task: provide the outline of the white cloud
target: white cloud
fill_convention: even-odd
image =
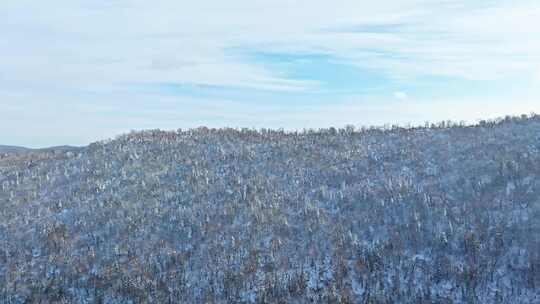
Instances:
[[[406,100],[408,98],[408,94],[406,92],[398,91],[396,93],[395,91],[393,95],[395,99],[402,100]]]
[[[287,71],[270,70],[237,57],[230,50],[264,50],[325,53],[345,63],[382,72],[398,80],[409,81],[432,74],[468,79],[521,80],[523,75],[540,77],[540,12],[537,1],[520,0],[478,1],[453,1],[399,0],[387,1],[327,0],[195,1],[159,0],[153,2],[138,0],[95,1],[87,0],[59,0],[54,2],[26,0],[7,0],[0,3],[0,107],[12,122],[0,121],[0,129],[11,128],[13,120],[26,121],[27,136],[40,132],[38,121],[43,123],[57,116],[38,111],[44,104],[53,109],[64,109],[58,131],[71,124],[75,125],[64,138],[72,138],[87,125],[107,125],[119,119],[118,128],[142,128],[154,124],[154,120],[145,118],[147,107],[135,106],[121,119],[115,118],[125,105],[121,100],[137,104],[159,104],[164,97],[145,96],[128,88],[134,84],[177,83],[200,84],[291,92],[309,90],[320,85],[314,81],[289,78]],[[205,106],[211,101],[167,98],[178,107],[178,118],[210,124],[218,109],[224,113],[222,123],[245,125],[265,122],[272,126],[308,125],[310,121],[339,123],[335,118],[342,114],[341,105],[328,105],[331,116],[320,117],[325,109],[316,106],[306,114],[290,112],[309,119],[303,120],[284,113],[284,109],[254,102],[248,106],[221,101],[217,107]],[[371,110],[387,122],[399,118],[400,113],[408,113],[406,108],[380,109]],[[356,121],[371,117],[364,111],[371,102],[387,102],[367,96],[365,103],[353,106]],[[440,108],[448,109],[452,102],[448,99],[424,108],[426,115],[441,116]],[[531,108],[533,103],[510,104],[512,97],[497,106],[500,112]],[[84,114],[110,105],[111,118]],[[337,31],[341,28],[353,28],[358,25],[375,25],[370,32]],[[396,25],[392,31],[377,31],[376,25]],[[475,114],[490,108],[482,100]],[[408,98],[406,92],[396,92],[393,97],[399,99]],[[535,101],[540,94],[532,90],[527,100]],[[79,141],[84,141],[100,134],[90,134]],[[87,109],[80,108],[79,103],[90,104]],[[80,96],[92,91],[96,96]],[[467,110],[455,114],[467,116]]]
[[[540,44],[539,21],[540,11],[534,2],[512,1],[505,5],[483,7],[459,1],[430,3],[420,0],[381,1],[369,4],[350,0],[331,2],[319,0],[286,1],[282,0],[248,2],[235,0],[219,3],[208,0],[193,2],[165,0],[150,3],[143,1],[115,1],[105,5],[97,5],[91,1],[64,1],[55,4],[26,1],[9,1],[0,15],[0,33],[4,39],[0,44],[1,66],[23,81],[41,82],[45,79],[77,86],[90,83],[95,85],[118,84],[134,81],[169,81],[256,87],[280,90],[307,88],[314,84],[291,79],[227,55],[226,50],[231,47],[247,47],[267,49],[323,51],[357,65],[381,69],[396,77],[412,76],[422,73],[433,73],[477,79],[516,75],[528,71],[532,62],[539,62]],[[324,29],[357,24],[402,24],[403,28],[397,32],[385,33],[343,33],[329,32]],[[389,52],[392,56],[366,54],[366,49]]]

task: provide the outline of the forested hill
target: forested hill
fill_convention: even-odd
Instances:
[[[540,116],[534,116],[485,121],[471,127],[445,123],[422,128],[329,129],[299,132],[267,130],[207,129],[135,132],[75,150],[1,155],[0,164],[0,303],[62,302],[71,303],[540,303]]]

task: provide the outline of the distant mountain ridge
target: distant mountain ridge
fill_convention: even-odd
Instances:
[[[55,151],[69,151],[78,150],[82,148],[83,147],[78,147],[66,145],[49,147],[43,148],[30,148],[19,146],[4,145],[0,145],[0,153],[12,153],[31,152],[35,152],[40,151],[38,152]]]
[[[16,146],[4,145],[0,145],[0,152],[7,153],[20,152],[25,151],[29,151],[30,149],[24,147]]]

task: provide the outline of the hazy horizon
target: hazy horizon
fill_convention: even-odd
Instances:
[[[421,123],[388,123],[367,125],[359,124],[351,124],[336,126],[332,125],[315,128],[316,127],[310,128],[268,128],[271,130],[283,130],[286,132],[303,132],[309,130],[321,130],[331,128],[340,128],[344,129],[352,126],[358,130],[364,127],[369,128],[380,128],[384,129],[390,127],[396,126],[404,128],[418,128],[429,127],[443,122],[445,123],[450,122],[454,124],[463,124],[467,126],[477,126],[482,121],[495,121],[502,120],[508,116],[516,118],[526,115],[528,118],[539,113],[532,112],[513,115],[498,116],[494,117],[479,118],[474,121],[466,120],[456,121],[458,120],[445,119],[437,121],[425,121]],[[36,150],[60,147],[67,147],[82,148],[94,143],[98,143],[110,140],[114,140],[119,137],[134,132],[142,132],[152,130],[159,130],[167,132],[174,132],[180,130],[192,130],[200,128],[209,128],[228,129],[226,128],[239,129],[245,128],[258,130],[259,131],[266,128],[263,127],[257,128],[252,127],[224,126],[213,127],[211,126],[201,125],[193,127],[170,129],[151,128],[147,129],[134,129],[119,133],[106,137],[95,139],[83,144],[76,144],[62,143],[54,145],[42,146],[35,146],[15,145],[3,143],[0,142],[0,148],[5,147],[32,149]]]

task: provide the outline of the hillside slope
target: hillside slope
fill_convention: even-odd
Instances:
[[[200,129],[174,132],[148,131],[133,133],[64,153],[43,152],[22,159],[10,158],[0,160],[0,265],[0,303],[38,302],[42,300],[88,303],[484,303],[539,303],[540,293],[540,116],[513,118],[471,126],[440,125],[429,128],[400,129],[331,129],[294,133],[266,130]]]

